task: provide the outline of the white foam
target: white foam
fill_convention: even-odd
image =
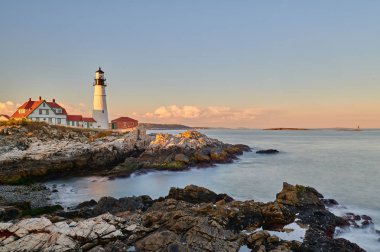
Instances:
[[[363,228],[347,227],[341,228],[337,227],[335,231],[334,238],[343,238],[348,240],[358,245],[362,248],[369,252],[376,251],[380,251],[380,234],[376,233],[376,229],[379,229],[379,225],[375,223]],[[331,207],[327,210],[338,216],[343,216],[347,214],[345,213],[351,212],[358,215],[367,215],[371,217],[376,214],[373,211],[362,209],[355,207],[347,207],[338,205],[338,206]],[[359,225],[360,221],[355,222]]]
[[[372,226],[365,228],[354,228],[350,227],[346,228],[336,228],[334,238],[343,238],[348,240],[359,245],[362,248],[369,252],[371,252],[380,251],[380,237],[376,232],[375,228]]]

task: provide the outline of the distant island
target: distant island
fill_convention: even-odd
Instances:
[[[268,128],[263,130],[293,130],[291,131],[298,130],[308,130],[310,129],[302,128],[285,128],[279,127],[281,128]]]

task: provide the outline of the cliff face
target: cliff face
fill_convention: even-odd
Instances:
[[[0,128],[0,183],[14,183],[25,182],[41,177],[58,177],[67,175],[72,173],[79,174],[98,170],[123,161],[127,156],[137,148],[144,148],[149,141],[147,136],[137,129],[126,134],[114,133],[110,131],[101,131],[61,127],[38,123],[31,123],[27,125],[4,126]]]

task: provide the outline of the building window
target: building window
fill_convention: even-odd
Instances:
[[[25,109],[19,109],[19,113],[22,114],[26,113],[25,112]]]
[[[40,117],[39,119],[37,116],[36,121],[40,121]]]
[[[48,122],[51,123],[52,123],[52,118],[48,118]]]
[[[45,107],[45,103],[43,103],[43,107]]]
[[[77,126],[79,126],[79,122],[77,120],[76,125]]]
[[[39,114],[42,115],[42,109],[39,109]]]
[[[61,124],[61,119],[59,118],[56,119],[57,123],[57,124]]]
[[[49,110],[46,110],[46,115],[49,115]]]

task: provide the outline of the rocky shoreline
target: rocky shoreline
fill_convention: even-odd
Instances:
[[[162,134],[146,135],[144,128],[137,128],[132,131],[125,133],[109,131],[99,131],[87,129],[77,129],[50,125],[43,123],[29,122],[24,125],[0,126],[0,184],[23,184],[70,176],[99,175],[112,177],[127,176],[134,172],[143,172],[149,170],[170,170],[174,171],[183,170],[196,166],[210,166],[216,163],[224,163],[231,162],[245,151],[250,151],[249,146],[227,144],[208,137],[196,131],[187,131],[177,135]]]
[[[67,210],[57,209],[46,214],[37,215],[33,218],[26,216],[18,216],[7,222],[0,222],[0,251],[151,251],[238,251],[243,247],[252,251],[365,251],[357,245],[342,238],[333,238],[337,228],[345,227],[362,228],[373,224],[369,216],[359,216],[349,213],[343,217],[334,216],[325,205],[338,204],[335,200],[325,199],[315,188],[284,183],[282,191],[277,194],[275,201],[264,203],[251,200],[239,202],[226,194],[218,194],[204,188],[193,185],[182,188],[171,188],[167,196],[154,200],[147,196],[118,198],[104,197],[97,202],[93,200],[83,202],[76,207]]]

